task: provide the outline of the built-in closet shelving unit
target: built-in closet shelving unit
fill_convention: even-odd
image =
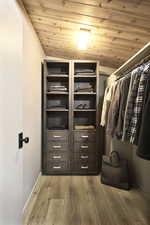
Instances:
[[[99,64],[97,61],[65,60],[58,61],[50,60],[45,60],[44,65],[43,90],[43,129],[42,168],[43,174],[51,175],[56,174],[74,174],[79,175],[98,174],[100,169],[99,123]]]

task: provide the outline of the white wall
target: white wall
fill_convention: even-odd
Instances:
[[[44,54],[36,34],[30,22],[26,16],[23,16],[23,127],[24,135],[30,137],[30,142],[28,145],[24,145],[23,158],[23,203],[25,204],[36,180],[38,175],[41,170],[41,63],[43,60]]]

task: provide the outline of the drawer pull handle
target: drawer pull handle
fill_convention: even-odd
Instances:
[[[81,166],[81,169],[88,169],[88,166]]]
[[[57,149],[62,147],[58,145],[59,146],[54,146],[52,147],[56,149],[57,147]]]
[[[87,149],[88,147],[89,146],[84,146],[84,145],[80,147],[83,149]]]
[[[52,137],[57,138],[61,138],[62,136],[55,135]]]
[[[53,169],[61,169],[61,166],[53,166]]]
[[[60,159],[61,158],[60,154],[59,156],[53,156],[53,159]]]
[[[88,138],[88,135],[83,135],[80,137],[84,138]]]
[[[89,157],[87,156],[83,156],[82,154],[81,159],[87,159]]]

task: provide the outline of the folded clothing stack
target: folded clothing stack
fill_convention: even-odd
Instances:
[[[85,74],[86,75],[90,74],[88,75],[94,75],[95,73],[94,69],[76,69],[75,71],[75,75],[81,75],[79,74],[84,75]]]
[[[89,85],[83,86],[79,85],[79,86],[75,88],[75,92],[93,92],[94,90],[92,85],[88,84]]]
[[[49,91],[67,91],[67,87],[62,85],[50,85],[48,88]]]
[[[75,130],[94,130],[95,128],[95,126],[93,125],[75,125]]]
[[[93,88],[78,88],[74,91],[79,92],[93,92]]]

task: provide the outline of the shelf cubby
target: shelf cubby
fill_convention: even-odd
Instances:
[[[69,128],[68,113],[69,112],[59,112],[47,111],[47,129],[50,130],[65,130]]]
[[[95,96],[91,95],[92,96],[80,95],[82,96],[78,95],[75,95],[74,98],[74,109],[78,109],[76,110],[82,109],[80,108],[84,106],[83,110],[84,109],[96,109],[96,100]]]
[[[90,112],[86,111],[74,111],[74,128],[75,126],[75,125],[79,125],[88,126],[93,125],[91,126],[96,126],[96,114],[95,110],[94,112],[88,111]]]
[[[87,75],[85,76],[90,75],[90,76],[92,75],[96,75],[96,70],[97,64],[94,62],[75,62],[74,65],[74,75]]]
[[[48,76],[53,76],[56,75],[54,76],[58,75],[57,76],[69,75],[69,62],[55,62],[51,61],[53,62],[47,62],[47,72]]]

